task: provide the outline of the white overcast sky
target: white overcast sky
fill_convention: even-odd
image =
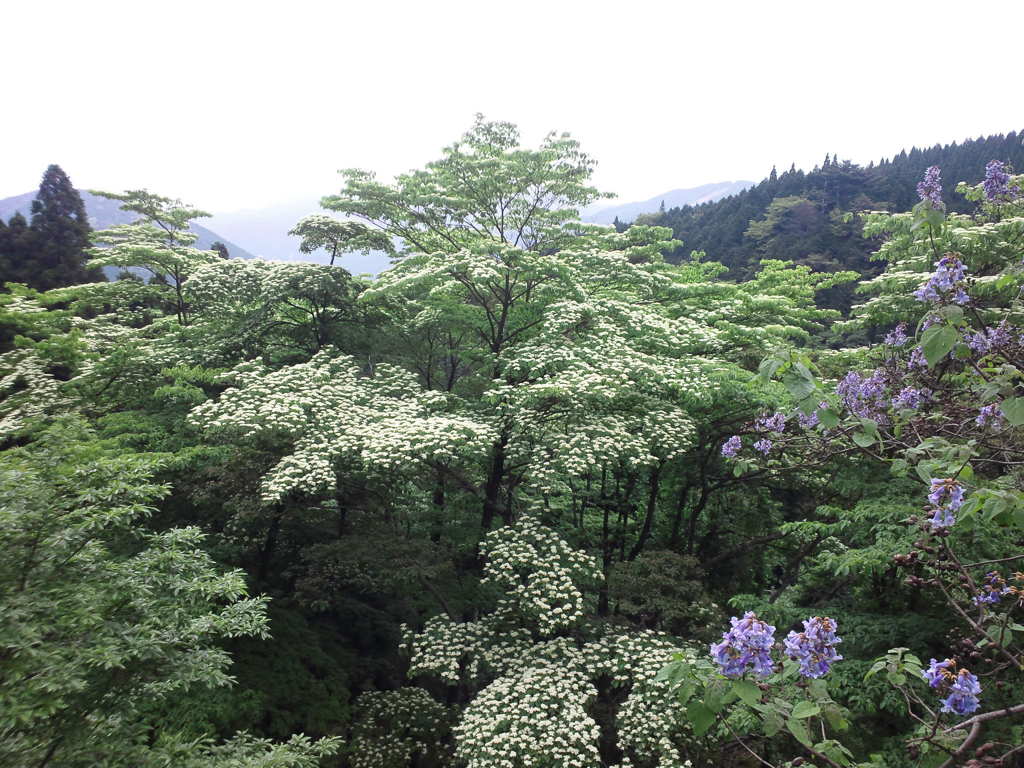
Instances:
[[[475,112],[517,123],[531,145],[552,129],[571,132],[599,162],[596,183],[626,200],[647,198],[673,188],[768,175],[772,165],[812,167],[828,152],[862,163],[911,147],[1024,128],[1024,104],[1020,97],[1022,1],[817,0],[810,2],[763,1],[581,2],[506,0],[390,2],[220,0],[24,2],[3,7],[0,62],[5,84],[0,124],[0,198],[35,189],[47,164],[60,163],[78,188],[146,188],[219,212],[336,192],[338,168],[359,166],[387,176],[424,165],[469,126]]]

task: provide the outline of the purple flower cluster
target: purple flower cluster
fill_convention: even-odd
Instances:
[[[757,418],[754,423],[755,430],[764,432],[775,432],[782,433],[785,429],[786,421],[786,417],[782,412],[777,412],[769,416],[767,414]]]
[[[988,573],[982,583],[980,593],[973,598],[973,602],[977,605],[984,603],[993,604],[998,603],[1002,596],[1009,594],[1013,591],[1011,587],[1007,586],[1005,579],[999,574],[993,571]]]
[[[997,160],[992,160],[987,164],[985,169],[984,190],[987,200],[992,201],[1004,200],[1009,197],[1009,191],[1008,184],[1010,176],[1005,165],[1001,162]]]
[[[963,264],[957,256],[947,255],[940,259],[935,272],[931,274],[925,283],[913,292],[914,297],[920,302],[937,302],[945,298],[949,298],[957,304],[966,304],[970,299],[961,284],[965,277],[965,269]]]
[[[928,669],[923,671],[922,674],[930,687],[934,689],[938,688],[944,681],[951,679],[954,675],[955,662],[951,659],[947,659],[940,662],[932,658]]]
[[[981,427],[988,426],[997,427],[1002,425],[1004,418],[999,404],[990,404],[979,409],[979,413],[975,420],[976,424]]]
[[[797,413],[798,422],[800,427],[804,429],[812,429],[819,424],[819,420],[818,409],[808,414],[806,414],[801,411]],[[827,403],[820,403],[819,408],[827,408]]]
[[[931,480],[930,491],[928,497],[929,502],[935,505],[947,505],[955,511],[962,506],[965,489],[958,481],[952,478],[940,479],[936,478]]]
[[[843,658],[835,651],[835,645],[843,641],[836,636],[836,622],[828,617],[814,617],[803,622],[804,631],[799,633],[791,631],[784,642],[785,652],[792,659],[800,661],[800,675],[810,678],[821,678],[830,671],[832,663]]]
[[[969,336],[967,341],[968,345],[975,353],[982,355],[1006,346],[1012,343],[1012,337],[1004,319],[999,326],[974,333]]]
[[[916,190],[921,200],[932,207],[941,209],[943,207],[942,196],[942,188],[940,174],[940,168],[937,166],[930,166],[925,172],[923,180],[917,184]]]
[[[769,454],[773,446],[771,440],[764,438],[757,441],[753,444],[754,449],[766,456]]]
[[[892,347],[901,347],[907,342],[909,337],[906,332],[906,323],[899,323],[894,329],[887,334],[884,340],[885,344]]]
[[[931,688],[948,694],[943,700],[942,712],[951,712],[960,715],[970,714],[977,710],[979,703],[978,697],[982,691],[977,677],[966,669],[961,669],[957,672],[955,663],[951,658],[941,661],[931,658],[929,669],[922,671],[922,675]]]
[[[855,372],[851,371],[837,384],[836,391],[845,407],[854,415],[863,418],[871,418],[881,423],[885,421],[884,414],[889,405],[885,395],[886,382],[884,372],[880,368],[866,378]]]
[[[959,482],[952,478],[932,479],[928,501],[934,506],[930,523],[932,531],[942,530],[951,527],[956,521],[955,512],[961,508],[964,501],[965,489]]]
[[[913,387],[908,386],[901,390],[892,402],[894,407],[898,409],[917,409],[920,405],[924,398],[924,392]]]
[[[738,435],[734,435],[724,442],[721,449],[721,456],[732,458],[735,457],[742,446],[741,438]]]
[[[979,708],[979,697],[982,691],[978,678],[972,673],[965,669],[961,669],[951,685],[949,694],[943,701],[942,712],[951,712],[962,716],[971,714]]]
[[[922,368],[927,366],[927,361],[924,355],[922,348],[919,346],[913,349],[907,364],[908,371],[917,368]]]
[[[757,618],[753,612],[746,612],[741,620],[735,617],[731,618],[731,629],[724,634],[721,642],[711,645],[710,651],[722,674],[729,678],[736,679],[742,677],[749,667],[753,668],[755,674],[759,677],[767,677],[773,673],[773,664],[770,653],[774,643],[775,627]]]

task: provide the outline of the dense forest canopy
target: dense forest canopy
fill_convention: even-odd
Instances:
[[[330,265],[232,258],[196,247],[189,224],[202,210],[145,190],[103,193],[139,218],[90,235],[76,191],[56,165],[47,170],[31,223],[18,216],[0,228],[0,344],[0,601],[0,764],[15,766],[295,766],[525,768],[548,766],[830,766],[834,768],[1024,764],[1024,553],[1024,382],[1024,178],[1017,134],[910,153],[866,169],[831,160],[808,174],[793,169],[720,203],[665,211],[618,228],[581,223],[578,211],[604,195],[590,183],[595,162],[569,134],[549,134],[536,149],[523,146],[516,126],[480,118],[434,162],[387,182],[349,168],[323,207],[294,225],[304,252],[326,248]],[[395,266],[370,282],[334,263],[367,249],[391,252]],[[123,270],[118,281],[96,280],[100,266]]]

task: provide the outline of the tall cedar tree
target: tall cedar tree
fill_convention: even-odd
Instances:
[[[86,250],[90,245],[89,236],[91,229],[83,201],[64,171],[58,165],[50,165],[44,173],[38,194],[32,205],[31,231],[33,243],[29,258],[13,265],[13,273],[19,275],[15,279],[39,290],[45,290],[103,279],[100,270],[86,268]]]

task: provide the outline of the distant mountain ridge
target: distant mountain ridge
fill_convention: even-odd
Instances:
[[[118,201],[98,196],[83,190],[78,190],[85,205],[90,225],[95,230],[101,230],[116,225],[130,223],[138,218],[137,214],[122,210]],[[224,244],[232,258],[254,258],[253,254],[241,246],[212,230],[192,221],[189,229],[197,236],[196,247],[208,250],[212,244],[218,241]],[[17,213],[21,213],[27,219],[31,220],[31,206],[38,193],[34,191],[0,200],[0,217],[6,222]]]
[[[617,219],[623,223],[633,222],[639,215],[657,213],[664,203],[664,209],[694,206],[717,201],[739,193],[753,186],[755,182],[743,180],[704,184],[695,188],[674,189],[642,201],[600,207],[592,206],[582,212],[583,220],[592,223],[611,225]]]
[[[217,213],[202,220],[205,224],[191,223],[190,228],[197,236],[196,247],[207,249],[216,241],[223,242],[232,258],[263,258],[271,260],[328,263],[330,258],[324,251],[305,255],[299,251],[300,238],[287,234],[301,218],[314,213],[324,213],[319,204],[320,197],[310,197],[259,208]],[[663,203],[666,209],[703,205],[737,194],[753,186],[753,182],[741,180],[711,183],[691,188],[670,190],[645,200],[609,205],[593,205],[581,211],[582,221],[610,225],[617,219],[624,223],[632,222],[641,214],[657,214]],[[129,223],[136,218],[134,214],[121,210],[119,202],[80,190],[92,228],[99,230],[115,225]],[[336,263],[354,274],[379,274],[391,266],[390,258],[385,253],[355,254],[340,255]],[[37,193],[31,192],[0,200],[0,217],[6,221],[18,211],[28,219],[31,215],[31,205]]]

